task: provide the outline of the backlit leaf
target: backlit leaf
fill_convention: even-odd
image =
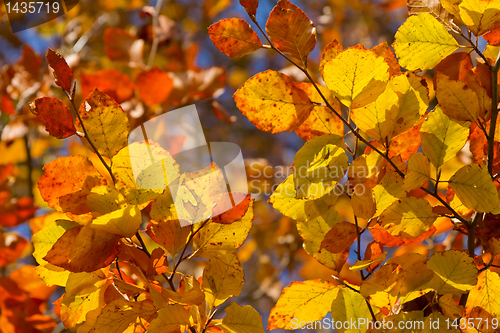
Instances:
[[[434,166],[438,168],[451,159],[460,151],[467,141],[470,123],[456,120],[451,118],[444,114],[438,105],[433,111],[429,113],[426,120],[423,124],[420,133],[422,140],[422,151],[429,159]]]
[[[93,73],[82,73],[80,78],[81,84],[82,96],[85,98],[91,94],[94,89],[97,89],[110,97],[120,104],[130,99],[134,96],[134,91],[135,85],[127,75],[113,68],[106,68]]]
[[[459,294],[469,290],[475,286],[477,282],[477,276],[478,272],[472,258],[470,258],[466,252],[455,250],[448,250],[450,251],[438,252],[431,256],[427,263],[427,267],[435,272],[435,277],[431,283],[438,294]]]
[[[323,240],[321,241],[320,250],[326,249],[328,251],[332,253],[338,253],[348,251],[350,247],[357,238],[358,233],[356,229],[360,232],[362,231],[353,224],[347,221],[343,221],[335,224],[326,234]]]
[[[305,140],[310,140],[317,136],[332,134],[336,134],[342,136],[344,135],[344,125],[341,119],[338,117],[326,106],[315,105],[312,110],[309,116],[300,126],[295,129],[295,133],[301,138]],[[306,93],[312,102],[317,103],[324,103],[324,101],[311,83],[300,82],[302,83],[295,83],[295,85]],[[338,100],[329,89],[323,86],[317,86],[333,108],[340,114],[341,114],[340,104]]]
[[[98,150],[100,154],[110,159],[121,149],[127,145],[127,138],[129,134],[129,126],[127,116],[119,104],[107,95],[95,89],[87,98],[80,108],[79,113],[85,127],[90,138]],[[84,132],[81,125],[77,120],[76,127],[79,132]]]
[[[320,73],[324,73],[324,66],[328,61],[333,59],[340,53],[344,50],[342,46],[337,40],[334,40],[328,44],[325,48],[322,53],[321,59],[319,67]]]
[[[355,263],[355,264],[348,268],[351,270],[363,270],[368,268],[373,264],[382,262],[386,260],[387,251],[381,255],[373,259],[360,261],[358,259]]]
[[[266,24],[266,30],[275,47],[284,53],[289,54],[291,57],[301,61],[307,67],[307,57],[312,51],[316,44],[316,29],[312,23],[301,9],[293,4],[288,0],[280,0],[271,12]]]
[[[402,188],[406,191],[411,191],[419,188],[430,179],[430,165],[428,160],[426,156],[420,153],[417,153],[410,156],[408,163],[408,170],[405,178],[404,183]]]
[[[355,216],[367,219],[371,218],[375,214],[376,210],[376,206],[375,199],[373,193],[372,188],[365,184],[356,184],[355,188],[351,197],[351,203],[353,211]]]
[[[357,47],[347,49],[339,54],[333,59],[326,62],[322,74],[327,87],[336,95],[343,104],[352,109],[364,106],[376,100],[379,95],[385,90],[389,76],[389,67],[383,58],[377,55],[372,51]]]
[[[460,17],[470,30],[473,32],[475,36],[480,36],[490,30],[496,28],[500,25],[500,5],[497,1],[479,0],[464,0],[459,4]]]
[[[438,20],[428,13],[420,13],[409,17],[403,25],[398,30],[395,36],[395,41],[393,45],[396,55],[399,59],[401,66],[409,70],[419,70],[432,69],[442,60],[459,48],[457,41],[448,33],[446,29]]]
[[[291,131],[297,128],[309,115],[314,106],[305,92],[294,86],[293,82],[289,77],[284,74],[270,70],[258,74],[249,79],[243,86],[236,91],[233,97],[239,110],[258,128],[263,131],[274,133],[278,133],[284,131]]]
[[[338,287],[339,290],[331,305],[331,313],[333,314],[336,321],[345,322],[350,322],[351,320],[358,323],[363,319],[365,323],[371,321],[372,317],[364,297],[359,293],[345,287]],[[337,329],[338,333],[351,332],[366,332],[366,326],[362,325],[356,325],[350,328],[343,326]]]
[[[440,22],[448,28],[448,30],[459,30],[453,22],[454,17],[446,10],[443,7],[439,0],[408,0],[408,15],[415,15],[419,13],[428,13],[435,17]]]
[[[46,57],[50,67],[52,68],[55,79],[56,84],[69,93],[71,91],[73,76],[72,70],[68,65],[65,59],[58,53],[49,48]]]
[[[38,180],[38,186],[41,196],[47,203],[51,207],[59,211],[68,212],[79,214],[87,213],[89,211],[86,204],[86,198],[92,188],[101,184],[101,178],[103,178],[87,157],[76,155],[77,156],[61,157],[45,165],[44,169],[46,173]]]
[[[486,168],[482,167],[476,163],[471,165],[467,165],[458,170],[450,179],[450,186],[458,197],[466,207],[473,209],[479,212],[491,212],[496,214],[500,212],[500,201],[498,197],[498,192]]]
[[[383,211],[390,206],[399,199],[406,197],[406,194],[402,187],[404,180],[396,172],[392,171],[388,171],[382,179],[380,183],[373,188],[374,195],[376,204],[376,212],[375,216],[379,216]]]
[[[500,290],[500,277],[497,273],[487,269],[479,274],[477,280],[477,284],[474,285],[470,291],[466,305],[466,313],[470,316],[471,312],[476,308],[482,308],[490,317],[490,323],[492,318],[498,318],[500,315],[500,300],[498,297]]]
[[[256,11],[258,7],[259,1],[260,0],[239,0],[240,5],[244,7],[245,11],[250,15],[256,15]]]
[[[115,61],[122,62],[134,67],[140,66],[143,62],[144,40],[131,35],[129,32],[119,28],[107,28],[103,33],[104,49],[106,54],[110,60]]]
[[[407,198],[403,198],[390,205],[379,217],[381,224],[391,235],[403,238],[415,238],[420,236],[429,230],[433,223],[436,219],[437,215],[433,213],[430,205],[427,200],[420,198],[409,197]]]
[[[297,322],[306,321],[304,322],[321,320],[331,310],[330,305],[339,292],[339,287],[330,282],[325,281],[319,280],[309,280],[302,282],[292,282],[288,287],[284,288],[278,301],[272,310],[269,317],[267,330],[272,330],[278,328],[292,330],[292,319],[296,318]]]
[[[436,95],[440,106],[443,112],[450,117],[460,121],[469,121],[476,122],[480,109],[477,95],[472,89],[468,88],[466,84],[461,81],[449,79],[447,76],[438,74],[436,77]]]
[[[317,199],[334,189],[335,184],[342,178],[348,166],[348,158],[343,147],[344,143],[344,136],[332,135],[324,135],[315,138],[307,142],[297,153],[294,160],[294,179],[297,190],[297,198]]]
[[[233,302],[225,309],[226,313],[225,317],[223,319],[221,326],[230,333],[238,333],[242,332],[249,333],[265,333],[262,323],[262,318],[260,314],[253,308],[249,305],[241,306]]]
[[[76,130],[74,125],[72,116],[67,106],[58,99],[53,97],[45,97],[41,98],[37,98],[34,102],[34,106],[31,107],[31,111],[44,123],[45,127],[49,134],[59,139],[66,138],[76,133]]]
[[[228,19],[225,19],[211,25],[208,29],[209,35],[212,42],[220,51],[228,56],[238,58],[262,48],[262,44],[257,35],[246,21],[236,18],[232,18]]]
[[[141,212],[138,206],[132,205],[127,205],[127,206],[106,214],[100,216],[93,220],[90,225],[91,228],[99,231],[103,231],[109,234],[118,235],[124,237],[132,237],[137,231],[142,222]]]
[[[203,276],[202,289],[206,296],[207,305],[212,308],[221,304],[230,297],[239,295],[244,282],[244,277],[243,268],[240,263],[235,254],[231,252],[219,251],[215,255],[210,258],[208,265],[203,272]]]
[[[156,68],[140,73],[136,78],[135,82],[138,89],[139,96],[144,103],[148,106],[158,105],[165,101],[171,94],[174,88],[173,80],[167,73],[157,68]]]
[[[190,312],[180,305],[176,304],[168,304],[158,311],[158,316],[153,320],[151,322],[147,332],[152,333],[172,333],[181,331],[182,332],[186,330],[188,325],[190,325]]]

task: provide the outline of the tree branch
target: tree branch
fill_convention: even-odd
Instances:
[[[488,168],[489,174],[493,176],[493,166],[494,152],[495,134],[496,126],[498,115],[498,74],[500,66],[500,52],[494,65],[491,69],[492,83],[492,107],[490,125],[488,139]]]

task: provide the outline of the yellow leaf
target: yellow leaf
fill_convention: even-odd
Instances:
[[[380,183],[373,188],[375,198],[376,206],[376,212],[375,217],[380,215],[384,211],[392,204],[398,200],[398,199],[406,197],[406,194],[402,187],[404,180],[394,171],[387,171]]]
[[[409,197],[405,197],[391,204],[379,217],[381,224],[391,235],[401,238],[408,238],[412,239],[418,237],[428,231],[438,216],[432,212],[432,208],[427,200],[422,198]]]
[[[344,125],[341,119],[332,113],[332,111],[327,106],[315,105],[314,106],[309,116],[300,126],[295,129],[295,133],[301,138],[305,140],[310,140],[318,136],[331,134],[344,135]],[[295,83],[295,86],[303,90],[308,96],[312,102],[324,104],[324,101],[311,83],[301,82],[299,83]],[[318,87],[331,106],[340,114],[341,114],[340,102],[339,101],[328,88],[318,85]]]
[[[444,9],[454,16],[456,19],[460,20],[459,8],[459,4],[463,1],[461,0],[440,0],[440,2]]]
[[[218,251],[215,255],[211,256],[208,265],[203,272],[203,276],[202,289],[205,294],[207,304],[212,310],[212,308],[221,304],[230,297],[239,295],[244,282],[244,277],[243,268],[233,252],[222,251]]]
[[[106,288],[112,283],[106,277],[107,269],[105,270],[99,270],[89,273],[70,273],[64,295],[61,302],[60,316],[63,323],[66,328],[73,328],[79,323],[84,322],[88,313],[95,312],[100,313],[101,309],[104,305],[104,295]]]
[[[441,2],[438,0],[408,0],[408,15],[414,15],[422,12],[431,14],[443,24],[447,27],[448,30],[456,30],[460,29],[453,22],[454,16],[449,14],[454,14],[448,10],[444,10],[445,3],[450,2],[450,0],[442,0]],[[458,15],[458,4],[456,7],[456,12]],[[460,0],[451,0],[456,1],[460,2]],[[448,5],[447,8],[451,8]]]
[[[421,153],[416,153],[411,155],[408,162],[408,169],[406,176],[404,180],[403,188],[406,192],[420,188],[424,184],[430,179],[430,166],[429,161],[426,156]]]
[[[416,311],[406,312],[402,311],[395,315],[390,315],[385,318],[386,327],[390,327],[399,328],[399,325],[401,325],[401,329],[395,330],[397,333],[413,333],[417,332],[421,333],[424,328],[423,324],[425,320],[424,316],[424,312],[419,310],[420,311]],[[413,323],[405,326],[406,323]]]
[[[120,150],[128,144],[127,138],[129,133],[129,125],[127,116],[119,104],[109,96],[99,90],[95,89],[87,98],[80,108],[79,113],[89,137],[98,150],[100,154],[110,159]],[[75,127],[79,132],[83,133],[82,125],[76,120]],[[93,149],[85,138],[83,141],[89,149]]]
[[[433,279],[430,283],[438,294],[462,294],[472,288],[476,285],[478,271],[472,258],[464,251],[452,250],[442,252],[438,252],[431,256],[427,263],[427,267],[435,272],[435,275]]]
[[[337,40],[334,40],[328,44],[323,51],[321,57],[321,59],[319,67],[320,73],[324,73],[324,65],[330,60],[334,59],[337,55],[343,51],[343,47],[342,46]]]
[[[225,19],[213,24],[208,28],[209,36],[213,43],[220,51],[228,56],[238,58],[262,48],[262,44],[257,35],[246,21],[236,18],[228,18],[230,19]]]
[[[425,79],[410,72],[393,77],[389,82],[390,88],[399,96],[399,108],[394,129],[393,136],[395,136],[404,132],[411,128],[414,124],[418,122],[428,109],[429,101],[429,94],[427,84]]]
[[[61,236],[68,230],[79,225],[75,222],[67,220],[58,220],[53,223],[45,227],[41,230],[33,235],[32,240],[34,251],[33,255],[39,265],[36,270],[40,277],[46,284],[50,286],[54,285],[65,286],[70,272],[47,262],[47,261],[43,259]]]
[[[353,211],[355,216],[367,219],[369,219],[375,214],[376,210],[376,205],[374,196],[372,188],[365,184],[357,184],[354,189],[353,194],[351,197],[351,203]]]
[[[368,326],[365,326],[372,318],[370,311],[364,297],[361,294],[343,286],[338,288],[340,290],[331,304],[331,309],[332,317],[337,321],[351,323],[349,322],[359,323],[359,325],[354,325],[349,327],[343,326],[340,328],[336,328],[337,332],[341,333],[348,332],[356,332],[365,333]],[[374,312],[378,312],[376,308],[373,308]]]
[[[274,208],[290,218],[297,220],[297,229],[304,242],[304,248],[306,252],[328,268],[339,272],[347,258],[347,253],[333,254],[325,250],[320,250],[321,241],[334,224],[341,222],[343,219],[333,207],[334,207],[338,197],[332,192],[316,200],[297,199],[293,181],[293,176],[289,176],[286,181],[280,184],[269,200],[272,203]]]
[[[179,178],[179,166],[168,152],[153,142],[149,142],[133,143],[119,151],[112,159],[112,171],[116,179],[116,189],[126,197],[128,201],[133,204],[140,205],[144,204],[154,199],[166,189],[168,184]],[[133,165],[130,160],[134,161]]]
[[[307,56],[314,50],[316,43],[316,29],[312,22],[300,8],[293,4],[288,0],[280,0],[271,12],[266,24],[266,30],[275,47],[284,53],[288,54],[293,58],[300,60],[307,68]]]
[[[453,295],[451,294],[446,294],[439,298],[439,305],[444,315],[448,318],[452,320],[459,319],[464,315],[464,306],[457,304],[457,302],[453,299]]]
[[[330,310],[330,305],[339,292],[339,287],[330,282],[318,280],[309,280],[302,282],[292,282],[289,287],[284,288],[278,301],[272,310],[269,317],[267,330],[272,330],[278,328],[286,329],[288,330],[300,328],[300,322],[320,321]]]
[[[114,333],[123,333],[130,329],[139,327],[151,321],[155,316],[157,311],[151,300],[146,300],[138,302],[134,302],[128,301],[123,298],[119,298],[114,300],[105,306],[97,318],[93,328],[88,333],[97,333],[101,332]],[[137,323],[138,319],[142,324]]]
[[[193,241],[194,250],[197,252],[197,255],[202,257],[206,255],[210,258],[215,255],[220,251],[236,251],[243,243],[246,239],[252,225],[253,216],[253,199],[249,205],[249,209],[241,219],[230,224],[221,224],[213,222],[209,222],[198,232]]]
[[[142,221],[141,211],[136,205],[128,205],[115,211],[100,216],[93,220],[90,225],[91,228],[111,234],[119,235],[123,237],[132,237],[137,231]]]
[[[435,18],[430,13],[421,13],[409,17],[403,25],[398,30],[395,36],[395,40],[393,47],[398,58],[401,66],[409,70],[422,70],[434,68],[438,63],[459,48],[457,41],[448,33],[446,28]]]
[[[458,170],[450,179],[449,183],[455,194],[466,207],[481,212],[489,212],[497,214],[500,212],[500,201],[498,196],[498,192],[486,168],[482,168],[477,164],[473,164],[471,165],[467,165]]]
[[[462,148],[468,139],[470,123],[456,120],[451,118],[444,114],[438,105],[434,110],[430,112],[423,124],[420,133],[422,141],[422,151],[429,159],[432,164],[437,168],[441,167],[445,163],[454,157]]]
[[[230,333],[238,333],[242,332],[249,333],[264,333],[265,331],[262,324],[262,318],[260,314],[253,308],[249,305],[241,306],[233,302],[225,310],[226,314],[222,321],[221,327],[228,331]]]
[[[147,330],[148,333],[166,333],[183,332],[187,330],[187,326],[190,325],[190,321],[191,315],[189,311],[185,309],[182,305],[174,304],[168,304],[161,308],[158,312],[158,316],[151,321],[150,325]]]
[[[474,34],[476,36],[480,36],[488,31],[498,27],[500,24],[500,3],[496,1],[484,0],[463,0],[459,6],[460,18]]]
[[[427,333],[436,332],[438,333],[446,331],[447,332],[459,333],[460,331],[456,328],[450,325],[445,316],[438,311],[433,311],[429,316],[425,318],[424,324],[424,328],[421,333]]]
[[[293,82],[289,77],[282,73],[270,70],[259,73],[248,80],[242,87],[237,90],[233,96],[239,110],[260,130],[272,133],[278,133],[284,131],[291,131],[297,128],[301,123],[307,119],[314,106],[306,93],[302,90],[294,86]]]
[[[491,318],[500,318],[500,300],[498,296],[500,293],[500,278],[499,274],[488,269],[478,275],[477,282],[470,291],[469,294],[466,305],[466,313],[469,318],[475,308],[480,308],[487,313],[482,313],[481,317],[485,319],[489,317],[491,324]]]
[[[332,135],[324,135],[315,138],[305,143],[304,145],[297,153],[294,160],[294,175],[295,185],[298,190],[297,198],[306,198],[312,200],[319,198],[333,190],[335,185],[343,176],[348,166],[348,157],[343,147],[344,143],[344,136]]]
[[[387,163],[383,156],[373,150],[368,153],[363,155],[362,155],[354,160],[349,167],[348,174],[348,179],[350,183],[354,185],[359,184],[365,183],[370,186],[374,186],[380,182],[380,178],[383,174],[382,172],[384,168]]]
[[[327,87],[336,95],[343,104],[352,109],[364,106],[376,100],[378,96],[384,92],[389,76],[389,67],[383,57],[377,55],[372,51],[359,48],[349,48],[339,54],[333,59],[326,62],[322,74]]]
[[[386,250],[383,254],[378,257],[374,259],[368,260],[362,260],[364,261],[357,260],[354,265],[353,265],[348,269],[355,271],[363,270],[369,267],[373,264],[378,262],[382,262],[386,260],[387,251]]]
[[[472,89],[468,88],[466,84],[459,80],[452,80],[447,76],[442,74],[438,74],[436,80],[436,95],[440,106],[443,112],[450,117],[460,121],[469,121],[476,122],[480,110],[479,105],[478,97]]]

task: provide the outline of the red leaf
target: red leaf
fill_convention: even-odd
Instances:
[[[16,234],[6,234],[0,233],[0,267],[2,267],[17,260],[28,243],[27,240],[21,237]]]
[[[65,90],[70,93],[72,84],[73,74],[71,69],[63,57],[58,53],[49,48],[46,57],[48,62],[50,66],[53,70],[56,84]]]
[[[13,115],[15,112],[15,108],[13,103],[9,96],[5,94],[6,95],[2,95],[0,102],[0,108],[1,112],[5,113],[9,115]]]
[[[256,15],[256,11],[258,7],[259,1],[257,0],[239,0],[240,5],[242,6],[249,15]]]
[[[120,104],[132,98],[134,94],[134,90],[135,86],[128,76],[115,69],[104,69],[91,74],[81,74],[81,85],[82,95],[85,99],[95,88],[113,98],[116,102]]]
[[[32,113],[34,114],[44,123],[45,127],[49,134],[59,139],[66,138],[76,133],[76,130],[73,123],[73,119],[66,105],[57,98],[51,97],[37,98],[33,104],[32,102],[31,109]]]
[[[34,206],[34,202],[32,198],[27,197],[21,198],[15,198],[9,199],[11,193],[4,191],[0,193],[0,225],[7,227],[13,227],[25,222],[30,218],[33,217],[38,207]]]

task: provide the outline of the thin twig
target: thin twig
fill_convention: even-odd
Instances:
[[[152,23],[153,41],[151,50],[148,61],[147,68],[151,68],[158,48],[159,42],[159,40],[157,30],[159,29],[159,25],[158,18],[161,8],[163,4],[163,0],[157,0],[154,13],[153,12]]]
[[[489,174],[493,176],[493,166],[494,152],[495,134],[496,126],[498,115],[498,95],[497,97],[498,89],[498,74],[500,66],[500,52],[495,63],[491,70],[492,82],[492,103],[491,118],[488,138],[488,156],[487,154],[488,162],[488,168]]]
[[[30,149],[29,142],[28,134],[26,134],[23,138],[26,151],[26,154],[27,158],[26,162],[28,169],[27,175],[28,187],[28,193],[31,198],[35,197],[34,196],[33,189],[34,184],[33,183],[32,173],[33,169],[33,164],[32,157]]]
[[[74,99],[72,99],[69,93],[65,90],[64,91],[75,111],[77,117],[80,123],[86,139],[89,143],[93,150],[93,151],[98,157],[110,175],[113,181],[113,183],[116,183],[116,180],[113,174],[110,166],[106,163],[96,147],[90,138],[88,134],[78,110],[75,104]]]

